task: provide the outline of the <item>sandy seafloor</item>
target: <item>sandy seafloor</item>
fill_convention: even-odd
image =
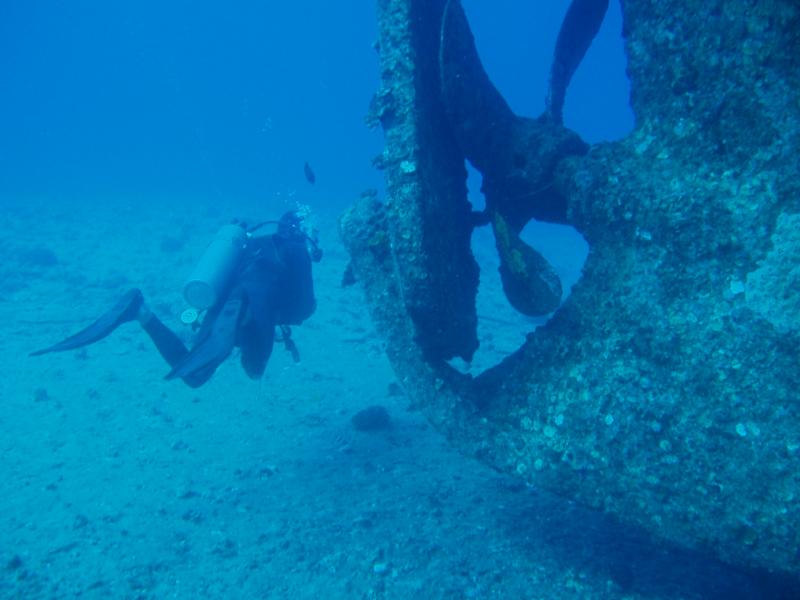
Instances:
[[[278,345],[262,382],[248,381],[235,359],[227,361],[208,384],[197,390],[162,380],[167,368],[136,324],[127,324],[108,339],[82,351],[28,359],[27,352],[57,341],[85,325],[133,285],[141,287],[152,307],[171,326],[180,328],[181,284],[217,227],[233,216],[277,217],[278,209],[245,214],[233,205],[209,208],[131,201],[105,206],[54,209],[45,201],[2,205],[0,308],[2,339],[0,367],[0,482],[0,598],[453,598],[777,598],[756,578],[694,555],[653,545],[642,533],[496,472],[456,451],[417,413],[408,411],[357,288],[339,286],[347,257],[337,237],[334,214],[318,216],[326,256],[315,272],[319,310],[306,324],[293,330],[303,360],[296,365]],[[478,362],[491,363],[516,346],[523,333],[497,288],[482,293],[480,310],[498,320],[482,323],[483,350]],[[354,430],[352,414],[375,403],[387,407],[394,421],[390,430],[371,433]]]

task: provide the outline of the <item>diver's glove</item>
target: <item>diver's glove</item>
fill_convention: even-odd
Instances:
[[[320,262],[323,256],[323,251],[318,243],[318,237],[316,231],[314,231],[312,236],[308,236],[306,237],[308,244],[310,247],[310,257],[313,262]]]
[[[299,364],[300,360],[300,355],[296,345],[291,337],[291,328],[287,325],[280,325],[280,329],[282,337],[282,340],[287,351],[289,351],[291,355],[294,362]]]

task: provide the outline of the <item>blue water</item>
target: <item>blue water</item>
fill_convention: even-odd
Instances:
[[[381,151],[381,133],[364,128],[363,119],[378,79],[375,8],[370,1],[337,4],[323,1],[270,2],[245,1],[226,9],[209,2],[140,2],[123,4],[94,1],[61,2],[36,0],[4,4],[0,29],[0,197],[43,196],[68,200],[118,197],[196,199],[244,198],[254,200],[304,189],[302,162],[309,160],[326,192],[326,202],[344,207],[366,188],[380,188],[382,180],[370,160]],[[465,3],[486,69],[515,111],[532,117],[541,113],[554,38],[568,3],[563,1],[527,6],[507,0],[490,4],[474,0]],[[565,122],[591,142],[622,137],[632,126],[620,33],[619,7],[614,2],[606,23],[577,75],[565,108]]]
[[[58,194],[81,197],[127,194],[146,196],[170,194],[180,198],[226,196],[261,198],[303,185],[302,161],[309,160],[332,195],[344,203],[365,188],[378,186],[381,178],[370,166],[370,158],[380,150],[380,134],[366,130],[362,123],[377,76],[376,53],[369,47],[376,37],[375,13],[371,3],[354,4],[346,18],[334,4],[323,2],[242,2],[230,9],[208,2],[145,2],[123,4],[96,1],[5,3],[0,27],[1,85],[0,148],[3,194]]]
[[[651,546],[643,534],[493,472],[453,451],[418,413],[408,412],[358,289],[339,286],[348,258],[336,235],[336,216],[368,188],[383,189],[382,175],[370,163],[382,148],[382,135],[362,122],[378,82],[375,9],[373,1],[244,1],[231,5],[203,2],[30,1],[4,3],[0,11],[0,246],[0,319],[4,339],[0,368],[0,598],[704,598],[757,593],[753,580],[720,564],[677,550]],[[162,379],[167,368],[134,325],[87,349],[30,360],[27,353],[70,334],[107,308],[124,289],[137,285],[169,326],[180,331],[181,284],[218,225],[238,215],[270,219],[299,202],[313,207],[326,257],[314,270],[319,309],[294,335],[304,359],[297,365],[278,347],[262,381],[250,382],[230,360],[198,391]],[[515,112],[532,117],[542,113],[552,48],[568,2],[463,1],[486,69]],[[632,129],[618,3],[614,3],[568,94],[564,122],[591,143],[622,138]],[[532,233],[570,284],[578,277],[586,247],[572,232],[545,228]],[[523,321],[504,329],[493,321],[482,349],[491,364],[513,350],[530,326]],[[393,427],[377,435],[353,430],[350,416],[373,403],[388,407]],[[497,282],[481,292],[495,318],[507,309]],[[469,183],[471,201],[480,206],[479,179],[473,171]],[[492,253],[492,241],[480,238],[475,254]],[[317,182],[308,184],[302,168],[308,160]]]

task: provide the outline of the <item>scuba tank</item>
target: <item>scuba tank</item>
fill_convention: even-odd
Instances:
[[[212,307],[224,296],[227,286],[240,262],[247,240],[247,232],[244,224],[229,224],[220,228],[200,258],[192,273],[184,285],[183,290],[184,298],[188,304],[199,311],[206,310]]]

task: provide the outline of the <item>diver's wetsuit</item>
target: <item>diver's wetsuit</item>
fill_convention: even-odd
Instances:
[[[279,233],[249,240],[243,261],[225,300],[209,311],[198,331],[192,349],[188,350],[177,336],[151,313],[141,324],[167,362],[173,367],[167,378],[181,377],[189,386],[197,387],[205,383],[236,345],[241,348],[241,363],[248,376],[255,379],[262,375],[272,351],[276,325],[298,325],[312,314],[316,308],[311,271],[311,258],[308,252],[305,238],[297,236],[285,236]]]
[[[87,328],[50,347],[31,353],[36,355],[73,349],[93,343],[107,336],[123,323],[138,320],[172,369],[166,378],[180,378],[192,388],[204,384],[237,345],[241,350],[241,363],[248,376],[255,379],[263,374],[275,341],[275,327],[281,326],[287,346],[295,353],[288,326],[300,324],[312,314],[316,307],[313,286],[311,263],[321,258],[321,252],[314,242],[299,229],[300,218],[294,213],[286,213],[279,222],[278,233],[248,239],[240,263],[224,298],[205,315],[190,349],[145,306],[143,296],[138,289],[131,290],[109,311]],[[313,247],[313,257],[309,252],[309,242]]]

